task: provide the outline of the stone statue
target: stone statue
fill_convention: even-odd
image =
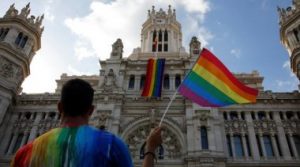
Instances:
[[[112,48],[111,57],[113,57],[122,58],[123,48],[123,44],[121,39],[119,37],[115,43],[113,43]]]
[[[200,48],[201,44],[198,40],[197,37],[193,36],[195,37],[192,37],[191,41],[189,45],[190,45],[190,53],[191,55],[196,54],[198,55],[200,52]]]

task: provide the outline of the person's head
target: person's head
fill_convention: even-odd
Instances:
[[[92,105],[93,99],[94,91],[90,84],[87,82],[81,79],[71,79],[64,84],[61,91],[61,96],[60,101],[58,105],[59,112],[64,116],[73,117],[88,115],[91,115],[94,109],[94,106]]]

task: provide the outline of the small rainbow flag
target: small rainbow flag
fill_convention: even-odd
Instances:
[[[160,97],[161,95],[161,91],[163,75],[165,62],[165,59],[154,59],[152,58],[148,60],[146,76],[146,80],[142,94],[142,96],[147,97]]]
[[[235,78],[233,74],[227,69],[223,63],[219,60],[207,49],[203,48],[203,49],[197,61],[192,69],[186,77],[182,83],[179,88],[179,92],[184,96],[196,103],[202,106],[209,107],[220,107],[228,105],[235,104],[251,103],[256,102],[256,98],[258,94],[258,90],[251,88],[246,86]]]

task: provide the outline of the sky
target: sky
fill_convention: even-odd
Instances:
[[[34,57],[30,66],[31,73],[22,84],[23,92],[28,93],[34,93],[55,92],[56,82],[64,72],[70,75],[99,75],[100,66],[98,61],[107,59],[110,55],[112,43],[118,38],[122,39],[124,47],[123,57],[128,57],[134,48],[140,47],[140,36],[142,25],[147,17],[147,11],[154,5],[156,10],[162,9],[167,10],[169,4],[176,9],[177,20],[182,24],[183,45],[187,51],[191,36],[197,36],[203,47],[210,49],[233,73],[249,73],[256,69],[264,77],[263,86],[265,90],[271,90],[275,92],[288,92],[297,90],[299,82],[290,69],[289,58],[287,51],[280,42],[277,6],[285,8],[292,4],[291,0],[75,0],[33,0],[29,1],[23,0],[0,0],[0,16],[3,16],[11,4],[15,2],[15,6],[19,11],[30,1],[31,14],[36,16],[46,14],[43,23],[45,29],[42,35],[42,44],[41,48]]]

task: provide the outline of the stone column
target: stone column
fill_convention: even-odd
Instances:
[[[294,142],[293,137],[293,135],[292,134],[288,134],[288,139],[291,145],[292,149],[291,151],[293,151],[294,157],[298,157],[298,154],[297,149]]]
[[[248,132],[249,142],[251,143],[249,143],[252,154],[254,160],[259,160],[260,158],[260,154],[259,154],[257,142],[253,124],[251,114],[250,112],[245,112],[245,118],[247,122],[248,128]]]
[[[280,143],[279,146],[282,152],[282,154],[285,160],[290,160],[291,158],[290,152],[288,147],[287,147],[288,145],[286,137],[282,124],[280,117],[278,112],[274,112],[274,115],[273,116],[275,121],[277,125],[277,129],[278,133],[277,134],[279,142]],[[283,113],[284,118],[286,118],[286,115]]]
[[[10,103],[10,100],[4,97],[0,102],[0,126],[2,124],[4,117],[7,111],[8,107]]]
[[[170,74],[169,76],[170,90],[175,90],[175,78],[174,74]]]
[[[115,107],[115,108],[111,110],[115,112],[113,112],[115,114],[113,115],[112,115],[112,111],[110,114],[107,119],[111,118],[111,127],[110,131],[115,134],[118,134],[119,133],[120,119],[121,107],[122,106],[118,105],[113,106]]]
[[[241,112],[237,112],[238,118],[240,120],[242,120],[241,116]]]
[[[34,140],[37,136],[38,130],[38,126],[42,118],[43,114],[42,111],[41,113],[37,113],[36,117],[33,123],[33,125],[28,138],[28,141],[30,141]]]
[[[16,133],[14,133],[13,137],[10,143],[7,154],[12,154],[13,152],[14,147],[16,143],[17,137],[18,139],[18,134]]]
[[[194,142],[194,133],[193,118],[192,119],[193,115],[193,111],[194,112],[191,107],[192,106],[187,106],[186,109],[186,117],[187,133],[187,148],[188,154],[192,154],[190,153],[193,152],[195,148],[194,147],[195,143]]]
[[[272,145],[274,152],[275,156],[278,160],[280,158],[278,149],[277,144],[275,139],[275,135],[273,134],[272,133],[271,138]]]
[[[135,81],[134,90],[139,91],[140,89],[140,84],[141,76],[140,75],[136,75],[135,77]]]
[[[259,133],[259,140],[263,155],[263,156],[266,160],[267,155],[266,152],[263,138],[263,134],[261,133]]]
[[[249,157],[249,155],[247,147],[246,139],[245,136],[246,138],[245,134],[242,134],[242,141],[244,153],[244,155],[246,158],[247,160]]]
[[[11,126],[6,127],[5,131],[4,129],[3,132],[3,133],[7,135],[3,135],[1,139],[0,152],[0,154],[4,154],[6,150],[9,146],[10,144],[12,139],[11,135],[13,132],[13,126],[15,123],[18,117],[18,113],[14,112],[10,118],[10,121],[7,123]]]
[[[230,138],[232,153],[233,159],[237,158],[236,157],[235,151],[234,138],[232,137],[234,137],[232,133],[230,134]]]
[[[20,146],[20,147],[27,143],[27,141],[29,134],[28,132],[24,132]]]

